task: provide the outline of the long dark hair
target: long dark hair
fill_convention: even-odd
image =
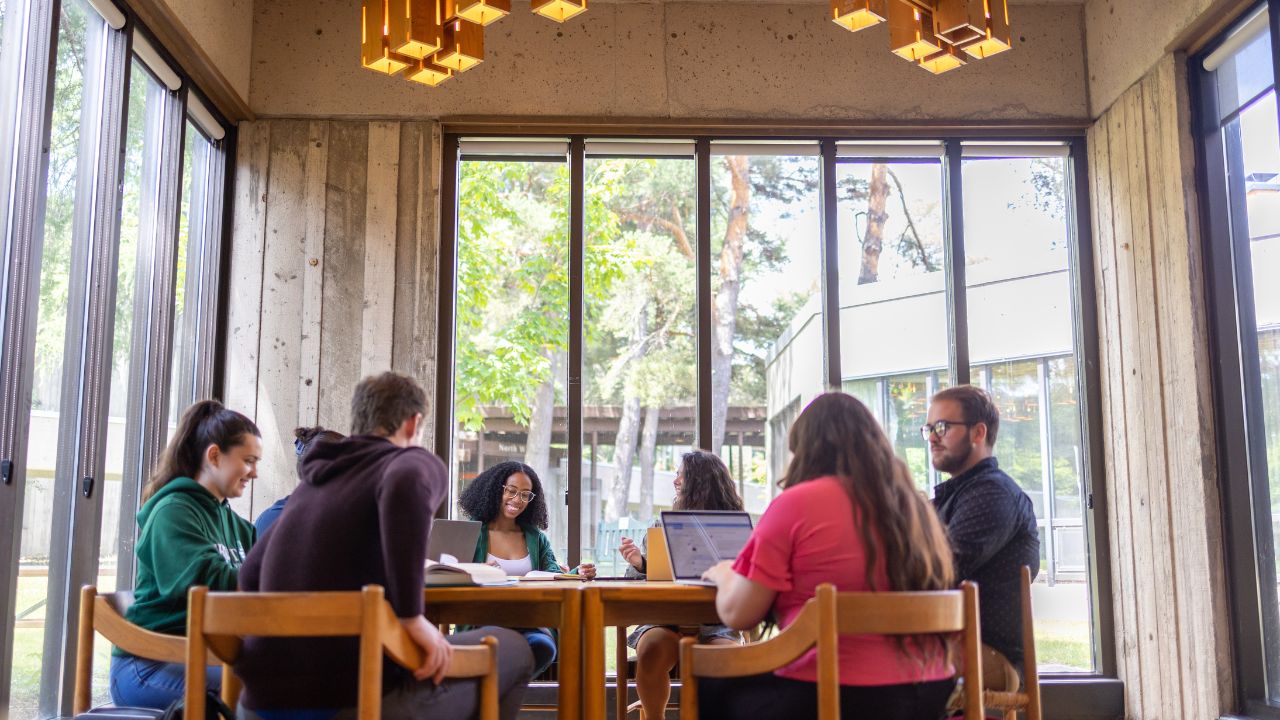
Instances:
[[[679,472],[683,478],[680,489],[673,503],[673,510],[727,510],[742,511],[745,507],[727,467],[718,456],[708,451],[694,450],[683,455]]]
[[[956,583],[953,557],[945,531],[931,504],[916,489],[905,463],[895,455],[892,446],[870,411],[858,399],[844,393],[834,392],[821,395],[806,407],[789,431],[789,446],[793,456],[780,485],[785,489],[819,477],[835,476],[853,501],[853,523],[858,527],[865,550],[865,573],[872,591],[927,591],[952,589]],[[898,637],[896,643],[905,656],[909,643],[928,655],[937,640],[946,659],[950,660],[954,644],[946,637]],[[878,568],[884,568],[890,587],[877,588]]]
[[[204,453],[210,445],[216,445],[223,453],[242,444],[246,434],[261,437],[261,433],[253,421],[240,413],[226,408],[217,400],[203,400],[192,405],[183,414],[173,436],[159,458],[158,462],[143,490],[142,501],[148,500],[160,489],[174,479],[180,477],[195,478],[202,466]]]
[[[509,477],[517,473],[524,473],[531,480],[534,497],[521,514],[515,518],[515,522],[522,527],[534,527],[545,530],[548,526],[548,513],[545,495],[539,476],[531,467],[521,462],[507,461],[488,468],[479,475],[462,491],[459,503],[462,510],[470,519],[488,523],[499,515],[503,499],[503,487]]]
[[[853,396],[835,392],[821,395],[806,407],[790,430],[789,445],[793,457],[780,483],[785,489],[826,475],[838,478],[854,504],[854,522],[859,528],[866,551],[866,573],[873,590],[924,591],[954,588],[955,579],[953,559],[946,533],[931,504],[917,491],[905,463],[895,455],[892,446],[869,410]],[[887,571],[889,588],[875,588],[878,567]]]

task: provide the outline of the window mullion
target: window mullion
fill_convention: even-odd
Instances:
[[[710,139],[700,137],[695,143],[697,191],[696,255],[697,335],[697,447],[715,451],[720,449],[711,447],[713,394],[712,385],[712,344],[713,340],[711,230],[712,193],[711,182],[711,154]]]
[[[822,185],[820,198],[821,204],[821,237],[822,245],[820,255],[823,271],[822,289],[825,360],[824,369],[826,376],[824,384],[827,390],[842,390],[840,314],[838,211],[837,178],[837,142],[828,138],[821,142],[822,168],[820,176]]]
[[[585,207],[585,139],[579,136],[570,140],[570,212],[568,272],[569,280],[569,317],[567,398],[567,439],[568,461],[567,492],[567,539],[570,567],[576,567],[581,559],[581,515],[583,396],[584,299]]]
[[[970,383],[967,300],[965,268],[962,173],[962,146],[958,140],[952,139],[945,142],[946,156],[944,199],[944,258],[949,337],[949,362],[952,384],[958,385]]]

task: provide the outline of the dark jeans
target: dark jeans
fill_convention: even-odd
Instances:
[[[518,629],[524,636],[532,652],[534,660],[534,668],[531,676],[536,678],[543,674],[553,663],[557,655],[557,648],[555,640],[549,633],[541,629]]]
[[[182,697],[185,686],[185,665],[176,663],[167,663],[129,656],[125,657],[113,656],[111,660],[109,685],[112,702],[117,706],[140,707],[165,709],[174,701]],[[221,666],[207,667],[207,689],[216,693],[220,691],[221,681]]]
[[[437,718],[450,720],[475,717],[479,710],[479,678],[449,679],[437,686],[429,680],[420,682],[410,678],[402,684],[389,690],[383,695],[381,717],[385,720],[423,720]],[[520,633],[506,628],[484,627],[445,637],[449,643],[455,645],[477,645],[486,634],[498,638],[499,716],[502,720],[514,720],[517,716],[533,669],[533,656],[528,643]],[[260,713],[245,707],[242,703],[237,712],[239,720],[318,720],[327,716],[323,710],[267,710]],[[356,708],[329,711],[333,720],[355,720]]]
[[[698,680],[698,703],[700,720],[714,720],[739,718],[792,720],[817,717],[817,689],[815,683],[789,679],[767,673],[762,675],[734,678],[702,678]],[[937,720],[943,717],[947,700],[955,684],[954,678],[939,681],[883,686],[840,686],[841,720]]]

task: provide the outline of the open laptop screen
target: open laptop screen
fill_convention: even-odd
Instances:
[[[735,558],[745,545],[752,532],[752,521],[749,513],[734,511],[662,511],[661,516],[674,576],[678,580],[697,579],[705,571],[720,561]]]

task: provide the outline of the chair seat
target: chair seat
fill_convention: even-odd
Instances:
[[[92,708],[86,712],[75,715],[75,720],[158,720],[165,714],[165,710],[150,708],[123,706],[117,706],[109,703]]]

